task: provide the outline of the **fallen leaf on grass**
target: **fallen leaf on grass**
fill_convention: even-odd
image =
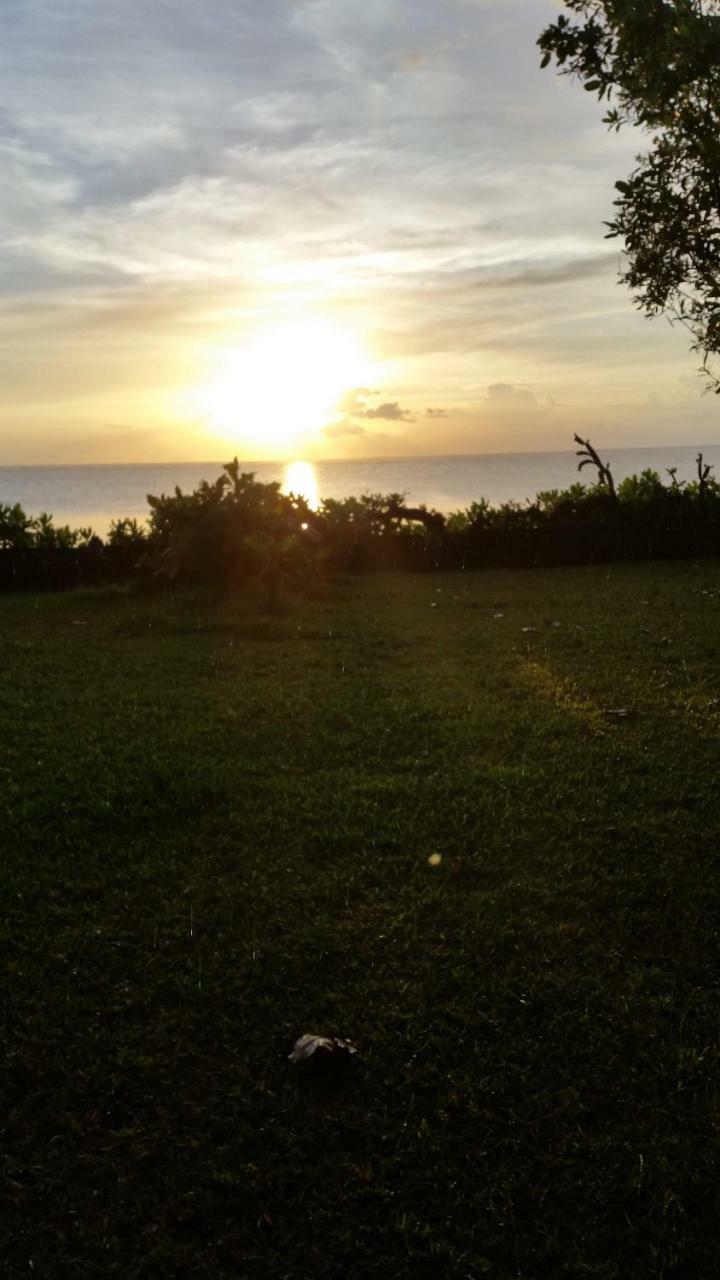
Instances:
[[[332,1037],[325,1037],[306,1033],[297,1040],[292,1051],[288,1056],[288,1060],[293,1063],[297,1063],[308,1060],[316,1054],[322,1056],[336,1054],[356,1055],[358,1051],[351,1041]]]

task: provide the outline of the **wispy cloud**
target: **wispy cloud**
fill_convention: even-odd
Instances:
[[[537,405],[537,400],[531,391],[525,388],[503,383],[496,383],[488,387],[485,399],[487,404],[495,409],[502,408],[533,407]]]
[[[126,1],[119,7],[92,0],[29,0],[11,7],[0,50],[0,162],[4,176],[0,226],[0,370],[4,393],[0,424],[9,428],[20,405],[42,405],[26,422],[30,432],[73,419],[79,401],[95,431],[108,421],[146,413],[152,391],[156,431],[166,430],[167,450],[183,424],[171,388],[203,373],[214,345],[242,342],[260,326],[281,322],[288,310],[324,309],[363,332],[383,368],[382,388],[345,409],[359,431],[333,427],[336,438],[374,436],[371,420],[388,423],[390,440],[432,439],[433,420],[441,418],[445,444],[464,413],[486,413],[488,385],[515,387],[514,411],[529,409],[522,392],[597,404],[599,386],[617,403],[640,381],[669,398],[688,361],[684,337],[644,324],[616,283],[617,256],[602,241],[616,178],[630,167],[638,139],[607,136],[591,98],[539,69],[534,38],[556,9],[554,0],[294,0]]]
[[[385,402],[376,407],[364,410],[361,416],[369,420],[382,420],[390,422],[406,422],[414,420],[412,414],[406,409],[402,408],[398,402]]]

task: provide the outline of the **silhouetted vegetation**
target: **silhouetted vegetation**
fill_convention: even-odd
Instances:
[[[177,487],[173,496],[148,497],[151,511],[146,555],[141,563],[146,572],[164,582],[226,588],[260,586],[274,595],[283,588],[301,588],[307,585],[325,553],[312,526],[313,516],[304,498],[283,494],[278,482],[260,483],[252,473],[241,473],[236,458],[213,484],[203,481],[193,493],[185,494]]]
[[[591,442],[576,435],[578,470],[595,467],[597,481],[539,493],[533,501],[504,503],[494,508],[483,498],[448,516],[422,506],[410,507],[399,492],[324,500],[315,512],[301,496],[283,494],[278,482],[262,483],[233,460],[214,482],[203,481],[193,492],[149,497],[150,515],[146,526],[131,519],[115,520],[104,543],[88,529],[55,528],[49,515],[30,519],[19,506],[0,508],[0,589],[58,587],[133,580],[151,586],[200,586],[210,590],[259,589],[273,599],[283,592],[306,593],[333,572],[393,569],[414,571],[573,565],[660,558],[701,557],[720,553],[720,486],[700,453],[694,482],[678,481],[675,467],[668,470],[666,481],[650,469],[617,483]]]
[[[571,17],[561,14],[539,37],[543,67],[554,58],[561,71],[579,79],[587,90],[609,105],[603,121],[613,130],[639,126],[647,135],[647,154],[640,156],[626,181],[617,181],[616,213],[609,225],[609,236],[623,239],[627,265],[621,277],[630,287],[639,306],[650,316],[664,314],[687,327],[713,390],[720,393],[720,378],[709,362],[720,354],[720,294],[718,278],[720,243],[720,5],[717,0],[564,0]]]

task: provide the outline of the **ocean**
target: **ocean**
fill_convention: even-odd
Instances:
[[[524,502],[543,490],[566,487],[579,479],[592,482],[595,473],[589,467],[579,476],[575,453],[559,452],[320,461],[309,464],[244,462],[241,469],[251,471],[262,481],[277,480],[311,498],[338,498],[365,493],[403,492],[411,505],[425,504],[448,514],[484,497],[493,505],[510,500]],[[219,462],[151,464],[0,467],[0,503],[20,503],[32,516],[47,510],[58,523],[77,527],[90,526],[103,537],[112,519],[128,516],[143,520],[148,516],[147,494],[171,493],[176,485],[190,491],[202,479],[214,479],[222,470]],[[602,450],[603,461],[609,461],[616,481],[650,467],[666,478],[667,468],[677,467],[678,478],[689,480],[696,476],[695,459],[699,451],[720,472],[720,445]]]

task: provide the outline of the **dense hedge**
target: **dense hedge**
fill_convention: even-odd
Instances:
[[[88,530],[55,529],[51,517],[28,518],[19,506],[0,508],[0,590],[58,588],[131,580],[228,588],[259,585],[272,595],[282,590],[304,590],[330,571],[412,570],[575,565],[622,560],[720,555],[720,488],[699,456],[697,481],[681,484],[672,470],[667,485],[650,469],[617,485],[588,442],[579,440],[582,465],[596,466],[598,482],[539,494],[533,502],[490,505],[483,500],[447,517],[423,507],[408,508],[402,494],[370,495],[342,500],[327,499],[313,512],[303,498],[281,493],[279,484],[258,482],[252,473],[241,473],[236,459],[214,483],[203,482],[194,492],[148,497],[150,515],[145,527],[132,520],[115,521],[104,543]]]

